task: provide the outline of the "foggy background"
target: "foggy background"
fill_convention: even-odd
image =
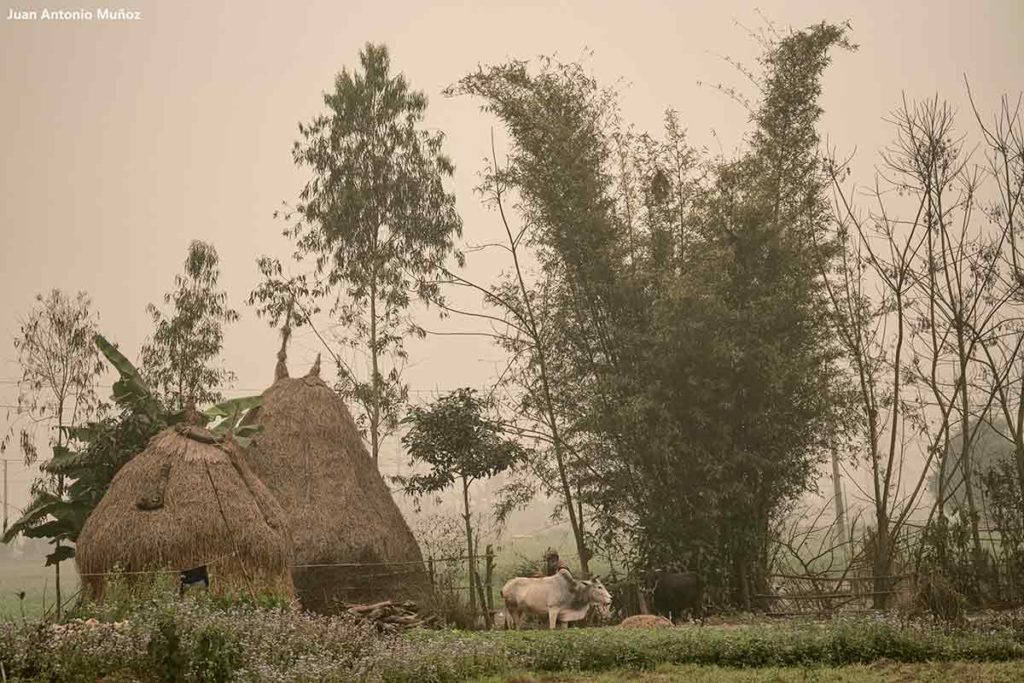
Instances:
[[[975,131],[963,81],[967,76],[980,107],[987,112],[1024,83],[1024,2],[827,2],[764,1],[754,2],[530,2],[343,2],[271,3],[247,2],[134,2],[125,7],[143,12],[141,22],[8,22],[9,9],[83,8],[71,3],[0,2],[0,128],[3,171],[0,177],[0,252],[4,259],[0,305],[0,429],[16,428],[18,366],[12,340],[35,294],[57,288],[90,293],[103,332],[133,360],[153,326],[144,308],[170,289],[192,238],[212,242],[221,256],[221,286],[242,318],[226,330],[223,364],[238,376],[224,396],[258,394],[271,383],[278,336],[244,302],[259,279],[254,260],[265,253],[289,261],[291,249],[273,210],[294,201],[306,177],[290,160],[298,124],[323,110],[322,96],[342,67],[353,67],[366,41],[387,43],[392,65],[430,98],[426,125],[446,132],[446,151],[457,165],[453,186],[464,223],[464,245],[485,242],[500,226],[472,192],[496,122],[469,98],[446,99],[440,91],[479,65],[552,53],[567,61],[581,58],[603,86],[619,86],[623,117],[639,130],[660,131],[664,109],[676,108],[694,146],[729,157],[741,147],[748,113],[710,85],[734,86],[756,99],[755,88],[722,57],[754,67],[761,48],[747,32],[765,27],[757,9],[780,28],[849,20],[858,52],[836,51],[824,78],[822,136],[844,156],[854,152],[853,179],[869,182],[878,153],[895,134],[884,118],[906,96],[910,100],[940,95],[958,108],[961,131]],[[504,354],[481,336],[435,336],[406,342],[410,360],[405,374],[414,403],[461,386],[486,387],[501,368]],[[305,326],[295,332],[288,352],[292,374],[304,372],[319,350],[316,338]],[[34,470],[10,461],[11,519],[26,501]],[[477,282],[492,282],[501,258],[470,253],[465,274]],[[428,330],[469,331],[482,329],[473,323],[424,311],[419,320]],[[381,473],[395,475],[407,462],[394,438],[382,448]],[[513,523],[513,533],[543,526],[550,508],[542,503]],[[2,457],[21,459],[14,442]],[[349,355],[347,362],[365,369],[363,357]],[[99,394],[109,395],[109,376]]]

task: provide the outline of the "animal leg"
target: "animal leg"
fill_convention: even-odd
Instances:
[[[549,608],[548,612],[549,624],[549,630],[554,630],[557,626],[559,610],[558,608]]]

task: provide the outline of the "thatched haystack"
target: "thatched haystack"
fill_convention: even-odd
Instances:
[[[117,571],[136,578],[143,572],[177,572],[206,565],[211,576],[211,592],[255,596],[271,593],[294,598],[294,588],[290,573],[292,559],[290,538],[280,506],[247,465],[244,451],[231,439],[220,443],[209,431],[197,426],[178,426],[161,431],[115,476],[106,494],[87,520],[77,542],[76,561],[83,583],[96,598],[102,597],[109,573]]]
[[[264,392],[261,405],[248,418],[262,427],[249,449],[250,464],[284,509],[288,526],[292,529],[296,560],[293,576],[302,607],[321,612],[336,611],[340,603],[369,603],[385,600],[418,599],[430,588],[420,549],[365,447],[353,419],[343,400],[319,377],[319,359],[307,376],[289,378],[281,353],[274,384]]]

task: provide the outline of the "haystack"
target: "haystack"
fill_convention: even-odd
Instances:
[[[322,612],[336,611],[340,603],[358,603],[421,598],[429,586],[420,549],[362,441],[354,421],[343,400],[319,376],[319,358],[306,377],[290,378],[280,353],[275,383],[264,392],[262,403],[248,418],[262,427],[249,449],[250,464],[284,509],[288,526],[292,530],[296,561],[293,576],[299,598],[304,608]]]
[[[210,590],[218,594],[257,596],[270,593],[293,598],[294,588],[290,574],[292,560],[290,539],[280,506],[247,465],[244,451],[234,441],[220,441],[204,428],[184,425],[165,429],[150,440],[145,449],[126,464],[114,478],[109,489],[83,527],[77,543],[76,561],[83,583],[95,597],[102,597],[109,574],[120,571],[131,577],[167,571],[176,579],[176,572],[206,565],[211,578]]]

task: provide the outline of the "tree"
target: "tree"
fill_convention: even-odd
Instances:
[[[501,246],[518,261],[522,248],[530,248],[541,270],[533,274],[517,264],[512,279],[487,289],[453,276],[454,283],[479,289],[505,325],[498,340],[514,354],[505,375],[515,378],[518,414],[554,458],[551,474],[584,559],[591,544],[632,546],[630,564],[685,564],[703,572],[714,586],[741,603],[765,586],[772,527],[793,499],[813,485],[813,473],[835,430],[835,348],[819,272],[835,252],[826,232],[830,221],[823,193],[828,183],[817,154],[820,82],[832,46],[847,46],[844,27],[822,24],[766,43],[761,106],[751,111],[755,125],[748,152],[734,161],[700,164],[671,112],[667,118],[664,142],[636,135],[620,124],[614,92],[600,88],[580,65],[541,60],[539,71],[523,61],[482,68],[461,80],[454,92],[480,96],[505,125],[511,139],[506,165],[494,161],[483,186],[487,199],[497,206],[506,234]],[[516,209],[522,223],[512,228],[506,209]]]
[[[470,593],[470,608],[475,612],[477,580],[474,547],[470,489],[473,483],[506,471],[524,457],[524,450],[518,443],[503,436],[503,426],[486,415],[491,406],[489,401],[478,396],[474,389],[463,388],[446,395],[427,407],[413,406],[404,421],[410,428],[402,440],[410,458],[410,466],[427,465],[430,469],[426,473],[394,478],[410,496],[443,491],[458,483],[462,494]]]
[[[46,566],[54,565],[57,618],[61,615],[62,605],[60,563],[73,556],[73,549],[64,543],[73,540],[76,526],[81,524],[80,511],[67,500],[66,474],[59,465],[67,458],[76,437],[76,428],[99,408],[94,388],[103,368],[99,353],[92,342],[98,322],[89,298],[83,291],[73,299],[59,290],[52,290],[47,296],[37,295],[36,304],[22,323],[19,335],[14,340],[22,375],[19,385],[19,410],[35,421],[52,424],[53,434],[49,439],[53,456],[41,465],[42,476],[32,484],[32,501],[21,519],[4,532],[4,543],[20,533],[31,538],[50,538],[55,548],[47,557]],[[21,442],[27,464],[36,462],[38,451],[31,434],[23,430]]]
[[[500,215],[503,233],[498,245],[510,255],[510,277],[488,289],[449,273],[449,282],[482,291],[485,303],[498,311],[503,329],[498,340],[512,355],[506,377],[522,431],[546,445],[537,466],[551,474],[540,477],[560,503],[572,530],[583,574],[588,575],[589,554],[583,503],[579,497],[582,478],[590,469],[588,456],[572,447],[580,415],[566,412],[578,403],[576,393],[593,383],[597,357],[610,364],[617,360],[616,335],[630,327],[617,273],[627,245],[613,211],[612,180],[605,168],[613,154],[605,126],[616,114],[613,92],[601,89],[579,64],[565,64],[543,57],[536,73],[527,62],[515,61],[481,68],[463,78],[448,93],[479,96],[502,121],[511,137],[507,162],[499,166],[492,139],[492,159],[480,191]],[[507,195],[518,195],[519,224],[513,228],[506,207]],[[529,273],[526,249],[540,264],[540,274]],[[574,366],[561,360],[571,357],[580,362]]]
[[[836,199],[834,213],[839,235],[845,243],[836,271],[826,274],[835,326],[844,347],[855,393],[851,447],[868,461],[872,484],[866,493],[874,512],[872,555],[876,607],[887,606],[894,552],[911,514],[917,510],[931,473],[934,498],[920,552],[929,544],[940,570],[951,573],[945,554],[946,508],[951,501],[962,511],[970,537],[972,561],[971,580],[957,587],[976,597],[985,565],[978,523],[981,515],[979,457],[994,406],[1005,403],[1020,344],[1018,317],[1011,304],[1020,297],[1020,284],[1012,274],[1012,222],[977,220],[982,177],[970,164],[970,153],[956,131],[954,114],[949,105],[935,98],[921,103],[904,103],[892,116],[897,141],[882,154],[884,164],[871,195],[876,208],[863,217],[840,182],[846,173],[844,164],[830,163]],[[919,473],[910,474],[906,463],[919,459],[925,462]],[[1008,431],[1017,405],[1003,414]]]
[[[314,256],[320,283],[310,289],[334,295],[332,312],[347,331],[346,343],[364,350],[369,359],[369,379],[363,380],[335,354],[343,389],[361,405],[372,456],[378,463],[381,441],[396,428],[409,389],[401,377],[405,334],[423,334],[408,315],[413,290],[424,302],[438,295],[437,287],[431,282],[453,252],[461,263],[461,255],[454,250],[453,239],[461,234],[461,221],[456,212],[454,195],[444,189],[444,180],[453,174],[453,165],[442,152],[443,134],[422,128],[428,99],[421,92],[412,90],[403,74],[392,75],[387,47],[368,43],[360,54],[361,72],[344,69],[335,79],[334,90],[323,97],[329,111],[298,127],[303,138],[294,144],[293,159],[298,166],[310,169],[311,176],[300,194],[299,223],[289,234],[297,240],[299,255]]]
[[[233,379],[233,373],[216,364],[223,347],[224,326],[238,319],[238,313],[227,305],[227,294],[218,289],[219,257],[211,244],[196,240],[190,243],[183,272],[175,277],[175,290],[164,295],[164,303],[172,305],[172,312],[166,315],[151,303],[147,308],[155,327],[152,339],[142,349],[142,365],[144,374],[171,411],[182,411],[188,406],[217,401],[221,397],[216,387]]]

